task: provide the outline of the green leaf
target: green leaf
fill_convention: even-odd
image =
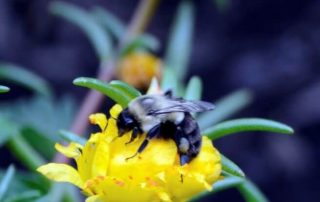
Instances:
[[[20,100],[16,102],[4,103],[0,103],[0,125],[4,130],[0,130],[0,144],[2,144],[9,139],[13,139],[20,134],[28,146],[32,151],[41,153],[46,159],[51,159],[55,153],[54,143],[62,140],[57,134],[58,130],[68,128],[74,116],[75,108],[75,102],[69,97],[64,96],[58,100],[53,100],[50,98],[46,98],[37,96],[27,100]],[[25,158],[20,156],[18,151],[18,158],[21,158],[25,165],[30,168],[30,161],[24,162]],[[12,153],[16,152],[13,149]]]
[[[126,45],[121,51],[121,55],[124,56],[136,51],[156,51],[159,49],[160,45],[159,41],[154,37],[152,35],[148,35],[146,34],[144,35],[138,36],[128,43]]]
[[[47,194],[35,201],[38,202],[58,202],[63,201],[61,202],[77,201],[81,201],[77,195],[76,197],[74,193],[72,193],[75,189],[73,188],[75,187],[70,184],[68,184],[54,183],[53,185]]]
[[[174,68],[177,74],[176,78],[180,81],[182,81],[186,75],[187,71],[186,71],[191,52],[192,38],[193,34],[194,20],[194,7],[192,1],[182,1],[178,9],[177,15],[176,15],[174,24],[172,28],[165,56],[165,66],[170,68]]]
[[[39,191],[35,190],[28,190],[30,191],[26,191],[15,195],[16,196],[11,196],[11,197],[6,199],[5,202],[32,202],[37,198],[41,196],[41,193]]]
[[[3,202],[11,201],[11,199],[15,199],[15,197],[20,196],[21,193],[24,193],[28,191],[38,191],[41,193],[47,193],[50,187],[50,183],[48,179],[41,175],[37,173],[33,172],[29,172],[16,170],[16,171],[10,183],[9,189],[7,189],[4,199],[0,201]],[[0,179],[3,179],[5,174],[2,169],[1,171],[0,169]],[[29,200],[23,200],[23,202],[26,201],[36,201],[31,199]]]
[[[176,94],[178,92],[179,86],[178,87],[179,84],[177,80],[176,73],[172,68],[165,68],[163,72],[163,75],[161,83],[161,89],[165,91],[170,90],[171,90]]]
[[[0,85],[0,93],[5,93],[11,90],[9,89],[11,88],[9,88],[5,86]]]
[[[186,89],[185,96],[184,96],[186,100],[199,100],[201,99],[202,89],[202,82],[200,78],[196,76],[193,76],[189,81],[189,82]]]
[[[115,36],[118,40],[123,37],[124,34],[126,29],[124,23],[118,18],[110,12],[103,8],[99,7],[94,7],[92,11],[91,10],[91,15],[109,31]]]
[[[0,147],[10,138],[17,134],[18,134],[19,129],[17,125],[14,123],[6,119],[5,117],[1,116],[0,117],[0,129],[1,127],[0,134]]]
[[[12,124],[14,123],[14,127],[21,129],[25,128],[29,128],[44,136],[54,142],[60,141],[61,140],[57,134],[58,130],[62,129],[69,128],[74,116],[76,109],[76,103],[71,97],[67,96],[62,96],[59,100],[46,97],[36,96],[29,99],[24,99],[13,102],[3,103],[0,104],[0,117],[4,118]]]
[[[74,5],[64,2],[56,1],[50,4],[50,11],[56,15],[64,18],[70,22],[78,26],[88,37],[96,51],[97,54],[101,61],[104,61],[110,58],[112,53],[112,44],[111,39],[109,35],[106,30],[102,28],[100,24],[86,11]]]
[[[223,155],[221,153],[221,158],[222,170],[232,175],[234,175],[240,177],[245,177],[245,174],[244,173],[239,166]]]
[[[293,134],[293,131],[294,132],[292,128],[284,124],[278,122],[265,119],[255,118],[243,118],[241,119],[237,119],[223,122],[216,125],[204,131],[203,135],[208,136],[211,140],[215,140],[219,138],[223,137],[227,135],[241,132],[254,131],[262,131],[278,133],[285,134]]]
[[[130,97],[129,97],[121,91],[118,89],[109,84],[97,79],[91,78],[82,77],[75,79],[73,82],[75,85],[85,87],[96,90],[107,96],[123,107],[127,107],[127,106],[130,101]]]
[[[96,7],[91,11],[91,15],[114,36],[115,36],[117,40],[120,40],[123,36],[126,30],[124,23],[118,18],[114,15],[105,9],[100,7]],[[147,34],[142,34],[144,35],[139,36],[134,39],[129,43],[120,51],[122,56],[132,52],[133,51],[139,49],[146,49],[154,51],[158,50],[160,46],[158,39],[151,35]]]
[[[219,122],[227,118],[236,113],[248,105],[252,102],[252,93],[247,90],[243,89],[232,93],[223,98],[215,103],[216,107],[214,111],[207,112],[200,114],[197,118],[199,125],[201,129],[205,129],[210,126]]]
[[[51,95],[51,90],[48,84],[45,80],[41,78],[37,75],[25,69],[15,65],[11,64],[4,63],[0,63],[0,79],[4,79],[21,85],[31,90],[43,95],[47,96]]]
[[[141,94],[138,90],[126,83],[118,80],[114,80],[110,82],[111,86],[112,86],[116,88],[124,93],[131,99],[133,99],[137,97],[141,96]]]
[[[245,181],[245,179],[240,177],[234,176],[228,176],[230,177],[226,177],[222,180],[217,181],[213,186],[213,191],[214,193],[231,188],[241,184]]]
[[[13,165],[10,165],[5,174],[0,183],[0,200],[1,202],[3,198],[7,191],[15,173],[15,169]]]
[[[86,139],[76,134],[69,131],[64,130],[60,130],[59,133],[60,136],[65,140],[69,142],[74,142],[78,143],[82,145],[86,145],[84,144],[88,141]]]
[[[54,146],[56,142],[47,134],[43,134],[33,127],[23,127],[20,131],[22,136],[32,148],[33,148],[45,157],[46,159],[51,160],[54,156],[56,152]]]
[[[267,202],[269,201],[264,195],[250,180],[246,179],[242,184],[238,185],[238,189],[239,191],[242,195],[246,201],[247,202]]]
[[[34,170],[41,165],[45,164],[46,162],[39,153],[34,150],[22,136],[18,135],[14,136],[16,137],[10,139],[8,142],[8,146],[10,150],[25,166],[31,170]]]
[[[213,186],[213,190],[210,192],[204,192],[196,196],[190,200],[190,202],[194,202],[201,201],[206,197],[207,197],[220,191],[222,191],[231,188],[235,187],[243,183],[244,181],[244,179],[239,177],[233,176],[228,176],[230,177],[226,177],[222,180],[217,181]]]

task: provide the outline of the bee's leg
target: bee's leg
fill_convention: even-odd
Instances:
[[[189,163],[191,159],[190,158],[188,155],[184,154],[180,154],[180,165],[182,166],[187,163]]]
[[[141,153],[146,147],[151,139],[158,135],[160,131],[160,125],[158,125],[154,127],[147,133],[146,138],[142,143],[138,149],[138,150],[133,156],[126,158],[126,160],[130,159]]]
[[[179,126],[178,125],[177,130],[174,136],[174,140],[176,144],[178,151],[180,159],[180,165],[182,166],[187,163],[189,163],[191,159],[188,154],[190,147],[191,146],[189,141],[183,132],[182,128]]]
[[[134,141],[137,137],[140,132],[139,128],[135,127],[132,132],[131,137],[129,141],[125,143],[126,145]]]

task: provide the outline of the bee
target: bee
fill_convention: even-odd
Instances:
[[[191,113],[202,112],[214,109],[214,105],[210,103],[202,101],[191,101],[180,98],[172,97],[172,91],[168,91],[163,94],[153,95],[148,95],[140,96],[131,101],[128,105],[119,115],[117,119],[117,123],[119,136],[122,136],[123,134],[132,130],[130,141],[127,144],[131,143],[136,138],[143,133],[146,133],[146,137],[135,154],[127,159],[132,158],[141,153],[147,146],[150,140],[154,138],[159,138],[172,139],[176,144],[179,156],[180,156],[180,166],[188,163],[197,156],[201,147],[202,139],[198,124],[191,114]]]

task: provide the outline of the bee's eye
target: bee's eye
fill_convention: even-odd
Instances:
[[[152,98],[144,98],[141,102],[142,105],[145,106],[150,106],[154,103],[154,99]]]

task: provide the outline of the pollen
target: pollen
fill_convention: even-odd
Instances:
[[[119,186],[123,187],[125,184],[123,181],[118,180],[114,179],[114,183]]]

